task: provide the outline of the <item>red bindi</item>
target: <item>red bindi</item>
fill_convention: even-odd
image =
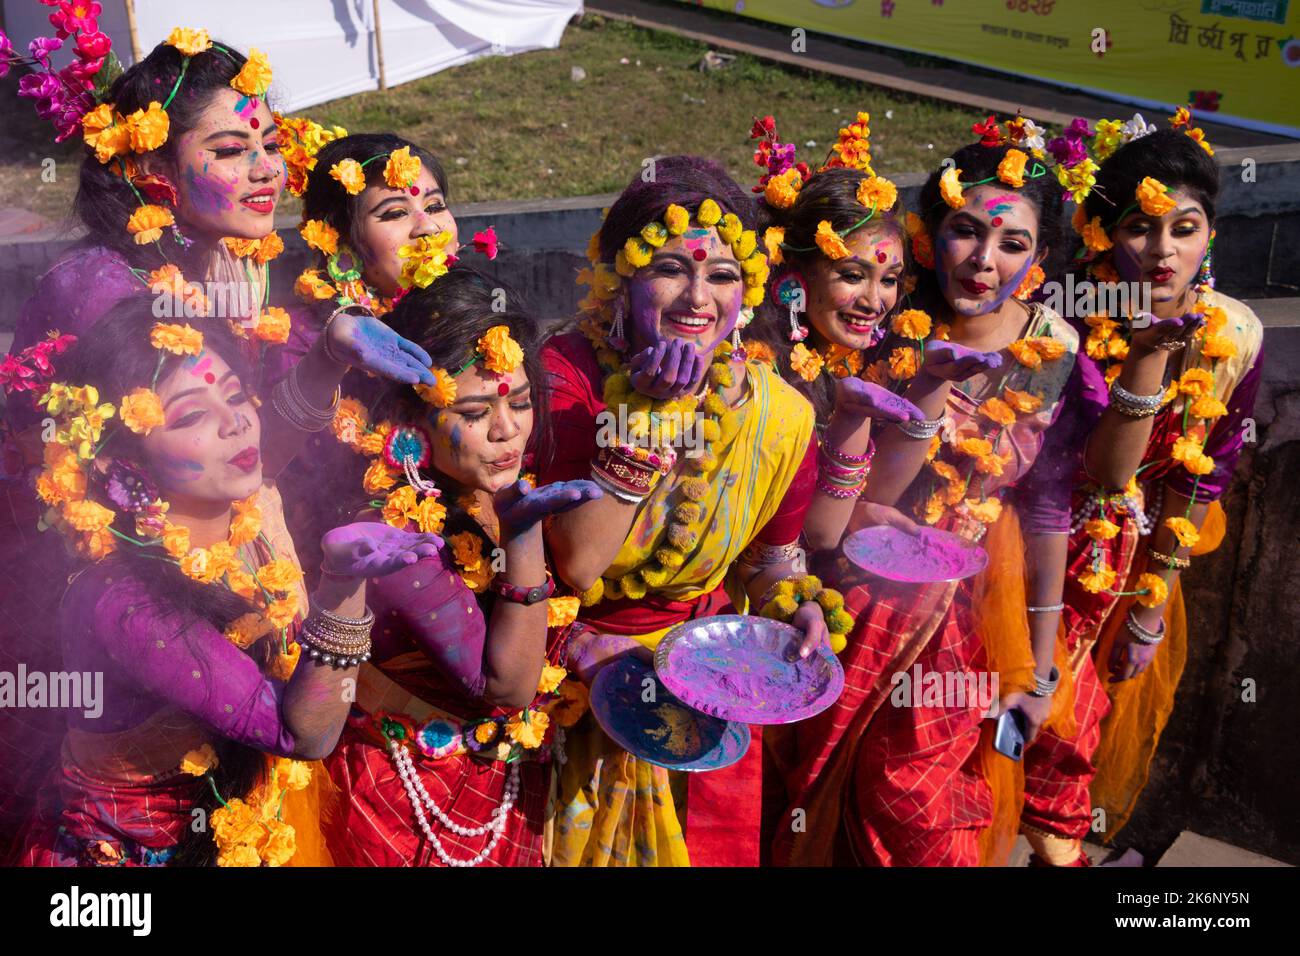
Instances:
[[[883,252],[876,252],[876,258],[879,263],[885,263],[887,258],[886,254]]]
[[[255,130],[259,128],[261,122],[255,117],[249,119],[250,127]]]
[[[506,396],[509,392],[509,386],[504,382],[498,384],[498,392],[499,396]]]
[[[217,380],[214,374],[210,372],[204,374],[204,381],[208,384],[212,384]]]
[[[707,252],[702,249],[697,249],[692,252],[693,258],[697,261],[704,261],[707,257]]]
[[[420,190],[418,186],[411,186],[410,189],[410,194],[413,196],[417,196],[420,194]]]
[[[1001,216],[996,216],[991,219],[993,227],[1000,227],[1003,221]]]

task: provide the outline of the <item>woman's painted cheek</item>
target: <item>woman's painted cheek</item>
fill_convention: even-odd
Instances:
[[[190,483],[202,477],[205,471],[204,466],[198,461],[169,453],[162,453],[156,457],[165,479],[175,483]]]
[[[206,161],[201,169],[190,166],[186,169],[185,177],[188,188],[188,199],[193,208],[201,214],[214,214],[234,209],[234,183],[225,181],[210,174],[209,165]]]
[[[1129,282],[1138,280],[1141,275],[1141,270],[1139,258],[1129,251],[1128,247],[1124,244],[1116,243],[1114,247],[1113,263],[1121,279]]]
[[[633,341],[637,343],[638,349],[656,345],[660,339],[659,330],[659,310],[653,300],[648,282],[634,278],[629,282],[630,316]]]

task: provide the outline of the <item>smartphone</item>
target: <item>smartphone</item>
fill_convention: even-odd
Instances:
[[[1025,717],[1019,710],[1012,708],[1000,714],[996,722],[993,745],[995,750],[1014,760],[1021,760],[1025,743]]]

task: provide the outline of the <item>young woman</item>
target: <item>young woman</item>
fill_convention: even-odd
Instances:
[[[1224,531],[1219,501],[1232,479],[1259,384],[1263,327],[1247,306],[1214,290],[1210,259],[1220,172],[1182,110],[1173,129],[1155,131],[1142,121],[1098,123],[1096,143],[1118,133],[1075,220],[1092,279],[1150,289],[1152,311],[1137,322],[1118,312],[1087,317],[1084,368],[1104,410],[1087,442],[1083,483],[1074,494],[1063,631],[1078,686],[1096,687],[1077,707],[1078,733],[1071,738],[1049,733],[1025,753],[1026,790],[1022,826],[1040,863],[1086,865],[1080,842],[1094,827],[1093,804],[1105,810],[1097,832],[1109,842],[1132,813],[1169,711],[1186,656],[1186,628],[1178,579],[1190,556],[1214,550]],[[1098,669],[1108,676],[1104,687],[1096,679]],[[1096,768],[1091,803],[1087,788]]]
[[[317,262],[299,276],[294,289],[305,304],[290,310],[295,319],[288,343],[276,355],[268,376],[274,380],[284,375],[316,342],[339,310],[385,318],[404,289],[418,286],[414,272],[423,262],[434,268],[424,282],[443,269],[458,247],[457,225],[447,205],[449,185],[441,164],[432,153],[392,134],[352,134],[328,141],[314,154],[315,168],[304,174],[302,235],[317,254]],[[283,483],[288,503],[287,519],[310,564],[321,532],[352,517],[359,507],[360,461],[326,435],[312,437],[307,455],[286,472]],[[368,406],[384,384],[353,375],[344,384],[344,393]]]
[[[346,688],[369,651],[371,622],[364,603],[364,579],[385,575],[435,550],[440,539],[375,525],[345,526],[326,535],[322,582],[308,604],[292,542],[284,527],[270,454],[262,454],[278,414],[253,402],[244,351],[224,323],[184,324],[158,322],[151,295],[128,297],[85,334],[39,402],[58,423],[36,490],[49,508],[44,521],[64,534],[83,559],[58,607],[64,669],[84,676],[103,675],[93,708],[71,712],[55,785],[45,789],[41,817],[29,827],[19,859],[29,865],[283,864],[328,862],[318,831],[319,800],[310,765],[333,749],[346,717]],[[331,382],[302,380],[308,396],[331,387]],[[303,406],[291,397],[292,415]]]
[[[974,581],[906,586],[864,576],[841,561],[832,579],[852,586],[845,600],[858,619],[843,660],[851,678],[837,704],[800,729],[796,763],[786,777],[789,805],[776,830],[774,860],[780,864],[851,862],[869,865],[972,865],[1002,850],[991,846],[995,792],[986,778],[1000,768],[980,739],[986,700],[889,701],[896,673],[1000,675],[1001,705],[1022,711],[1031,737],[1051,714],[1054,635],[1064,559],[1068,481],[1048,460],[1035,465],[1046,434],[1078,383],[1073,371],[1077,334],[1052,310],[1023,301],[1043,276],[1044,263],[1055,245],[1061,212],[1060,187],[1044,166],[1006,142],[1017,128],[1014,120],[1006,132],[986,128],[983,143],[962,148],[930,176],[921,193],[922,223],[912,242],[922,271],[920,297],[928,312],[902,315],[867,365],[867,378],[899,387],[926,417],[878,432],[876,459],[862,494],[868,501],[902,508],[922,522],[982,543],[990,552],[990,570]],[[806,813],[806,828],[790,826],[795,808]]]
[[[795,573],[803,558],[797,542],[817,472],[812,409],[765,364],[746,360],[727,340],[762,299],[767,266],[756,242],[754,202],[715,163],[694,157],[658,158],[652,182],[638,176],[613,205],[588,251],[593,267],[580,278],[592,285],[580,331],[550,341],[542,354],[553,389],[556,458],[543,473],[543,481],[590,476],[608,492],[602,498],[554,519],[547,532],[559,576],[584,593],[581,619],[597,633],[576,644],[570,660],[587,681],[603,663],[624,652],[648,655],[669,628],[683,620],[750,608],[789,619],[807,635],[801,652],[807,654],[832,631],[848,631],[834,594],[819,595],[820,583]],[[673,793],[668,773],[619,750],[590,719],[569,734],[557,808],[557,834],[552,862],[559,865],[758,863],[760,734],[743,760],[727,769],[693,776]]]
[[[326,766],[345,799],[329,830],[336,862],[351,865],[541,866],[553,743],[574,702],[572,681],[564,682],[563,662],[577,598],[545,599],[554,591],[541,538],[541,520],[602,494],[590,481],[561,482],[538,490],[520,474],[529,440],[545,446],[547,413],[536,325],[510,291],[500,312],[499,282],[459,265],[429,287],[408,294],[388,317],[394,327],[426,344],[439,380],[434,389],[393,387],[378,397],[373,422],[358,403],[347,402],[334,426],[339,438],[373,459],[363,481],[386,523],[442,533],[450,546],[370,586],[369,599],[376,614],[374,665],[362,669],[355,716]]]

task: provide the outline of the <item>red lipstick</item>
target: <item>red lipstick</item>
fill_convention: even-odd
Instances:
[[[260,459],[260,454],[259,449],[253,446],[249,446],[228,460],[228,463],[246,473],[252,473],[258,466]]]

